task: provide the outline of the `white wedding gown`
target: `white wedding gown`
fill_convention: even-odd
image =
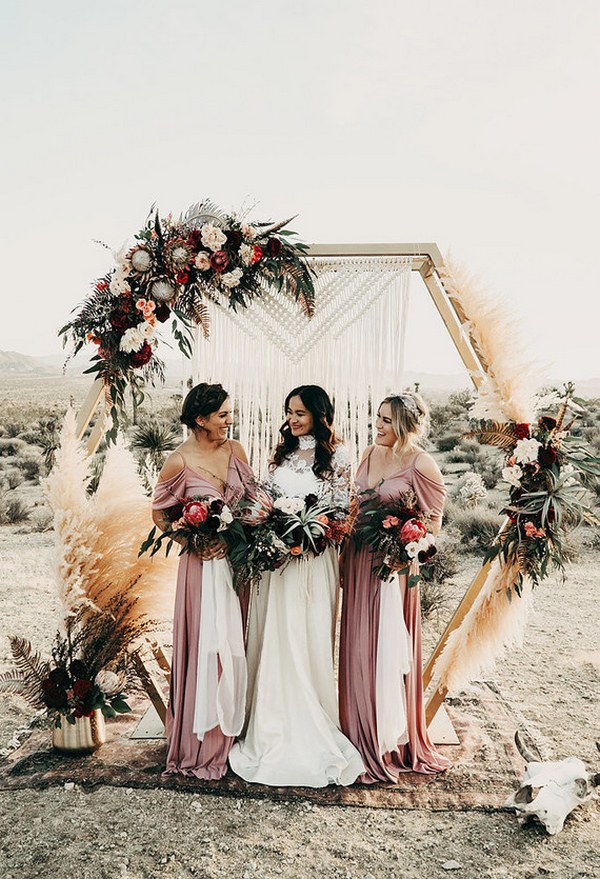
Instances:
[[[323,787],[329,784],[351,785],[365,768],[357,750],[340,730],[333,662],[333,631],[338,583],[338,561],[336,549],[330,548],[319,556],[289,563],[283,570],[265,574],[253,594],[249,620],[247,659],[248,665],[248,693],[246,729],[242,739],[233,745],[229,758],[232,770],[247,781],[275,786]],[[338,446],[333,458],[334,473],[330,479],[318,479],[313,471],[315,440],[313,436],[302,436],[298,448],[268,477],[285,496],[302,497],[312,493],[337,506],[348,506],[350,468],[345,447]]]

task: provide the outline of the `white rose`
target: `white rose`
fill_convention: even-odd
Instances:
[[[200,251],[197,255],[195,259],[195,265],[199,270],[204,271],[208,270],[211,267],[209,254],[205,251]]]
[[[120,341],[119,349],[126,353],[137,351],[141,348],[146,338],[140,330],[141,324],[135,327],[127,329]]]
[[[419,543],[414,541],[406,543],[405,550],[410,559],[414,559],[419,551]]]
[[[221,521],[226,524],[230,524],[233,520],[233,516],[228,506],[224,506],[221,512],[220,517]]]
[[[241,227],[241,232],[244,238],[250,240],[254,240],[257,234],[256,229],[252,226],[248,224],[243,224]]]
[[[109,284],[109,288],[111,293],[116,296],[126,293],[131,292],[130,286],[126,280],[126,274],[118,269],[114,272]]]
[[[202,226],[201,237],[203,245],[214,252],[220,250],[223,244],[226,242],[227,238],[221,229],[214,225],[207,223]]]
[[[508,483],[516,487],[520,487],[521,485],[520,480],[523,474],[522,468],[517,465],[513,465],[512,467],[503,468],[502,473],[502,479]]]
[[[125,276],[128,274],[131,268],[131,262],[128,253],[129,249],[126,242],[124,242],[119,251],[113,251],[113,256],[118,270]]]
[[[425,536],[420,539],[417,543],[417,552],[426,551],[432,546],[435,541],[433,536],[431,533],[427,533]]]
[[[242,244],[239,249],[239,254],[242,261],[245,265],[250,265],[253,255],[254,251],[253,247],[247,244]]]
[[[514,453],[514,457],[518,463],[523,464],[531,463],[537,460],[539,447],[541,447],[541,443],[535,439],[531,438],[532,439],[522,439],[517,442]]]
[[[292,514],[300,512],[304,507],[304,501],[302,498],[294,497],[281,497],[276,500],[274,504],[275,508],[287,514]]]
[[[234,287],[238,286],[240,281],[243,276],[243,270],[238,268],[230,272],[222,274],[221,279],[222,285],[230,289]]]
[[[137,329],[145,341],[151,341],[155,336],[156,329],[154,325],[146,321],[138,325]]]

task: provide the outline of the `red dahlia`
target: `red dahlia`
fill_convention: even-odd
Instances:
[[[515,423],[515,432],[518,439],[525,439],[529,438],[530,434],[530,423]]]
[[[211,267],[212,267],[214,271],[221,273],[226,269],[229,264],[229,258],[224,250],[219,250],[212,254],[210,258]]]
[[[149,343],[145,341],[140,349],[130,354],[130,363],[133,368],[140,368],[148,363],[152,356],[152,349]]]

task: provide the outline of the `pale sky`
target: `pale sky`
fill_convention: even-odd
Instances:
[[[531,356],[554,378],[587,378],[600,375],[596,351],[600,312],[596,265],[600,193],[598,108],[600,5],[597,0],[480,2],[461,0],[368,1],[322,0],[211,3],[176,0],[104,0],[100,3],[2,1],[3,112],[1,241],[3,298],[0,349],[37,355],[60,352],[56,331],[88,290],[88,283],[111,266],[111,254],[92,242],[97,238],[116,248],[143,224],[150,205],[156,201],[163,213],[178,212],[206,196],[231,209],[257,202],[253,219],[279,219],[299,212],[295,227],[308,242],[436,242],[488,282],[519,322]],[[425,287],[413,282],[408,368],[431,372],[458,372],[458,362],[432,310],[424,304]]]

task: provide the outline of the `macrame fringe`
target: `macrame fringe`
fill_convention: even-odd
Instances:
[[[400,389],[403,375],[406,316],[411,268],[411,258],[360,257],[328,259],[315,257],[312,262],[316,272],[316,313],[309,321],[289,298],[270,290],[247,310],[235,313],[211,303],[211,340],[197,338],[193,368],[193,381],[220,382],[231,393],[236,421],[235,432],[246,449],[255,472],[264,473],[284,417],[283,404],[288,393],[295,386],[312,383],[322,385],[334,399],[336,408],[335,430],[345,440],[354,459],[372,440],[372,414],[386,393]]]

